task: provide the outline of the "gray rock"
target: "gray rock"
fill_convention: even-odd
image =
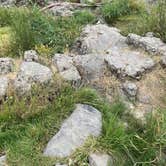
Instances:
[[[118,48],[125,44],[125,42],[122,42],[126,39],[120,33],[118,29],[112,27],[108,27],[107,25],[102,24],[98,24],[96,25],[88,25],[84,28],[82,33],[81,34],[80,38],[76,40],[75,44],[74,44],[72,52],[82,55],[82,54],[101,53],[103,54],[105,52],[109,49],[111,48],[118,47]]]
[[[124,82],[122,86],[123,90],[128,97],[128,98],[133,99],[135,100],[137,96],[138,90],[138,89],[136,84],[132,82],[126,81],[125,84]]]
[[[88,54],[86,55],[79,55],[73,58],[74,63],[77,68],[78,69],[80,74],[82,77],[82,78],[90,80],[97,78],[101,76],[103,76],[106,66],[105,61],[104,63],[104,59],[105,55],[95,54]]]
[[[89,158],[89,162],[90,166],[113,166],[113,161],[112,157],[106,154],[100,154],[94,153],[90,155]]]
[[[6,155],[4,155],[0,157],[0,166],[6,166]]]
[[[21,65],[20,70],[18,74],[18,77],[20,77],[29,82],[42,83],[48,82],[52,79],[52,75],[53,75],[50,69],[47,67],[35,62],[23,62]]]
[[[0,74],[6,74],[13,71],[14,69],[14,64],[13,59],[9,58],[0,58]]]
[[[0,99],[4,99],[3,98],[7,93],[8,88],[9,84],[9,79],[6,77],[0,77]]]
[[[16,4],[16,0],[0,0],[0,8],[1,6],[6,7],[10,7],[15,5]]]
[[[50,11],[54,16],[72,16],[73,14],[73,10],[74,10],[73,6],[69,3],[67,2],[63,2],[65,3],[57,3],[57,5],[55,5],[52,9],[51,7]]]
[[[107,55],[107,57],[105,59],[106,63],[107,63],[109,68],[117,74],[117,76],[120,76],[120,78],[127,77],[125,76],[130,77],[138,79],[140,79],[141,75],[146,71],[153,68],[155,64],[153,60],[152,59],[148,57],[144,57],[140,52],[128,51],[124,51],[119,52],[115,51],[111,53],[113,54]]]
[[[65,164],[57,164],[54,166],[68,166]]]
[[[85,142],[89,136],[93,136],[97,137],[101,134],[102,126],[102,117],[100,112],[93,107],[88,105],[79,104],[78,103],[76,108],[69,118],[65,120],[60,129],[58,133],[48,142],[47,146],[44,151],[44,155],[46,156],[55,157],[66,157],[70,155],[78,148],[85,143]]]
[[[32,62],[33,61],[38,62],[39,58],[37,52],[34,50],[27,50],[29,51],[25,51],[24,54],[24,60],[28,62]]]
[[[136,47],[136,48],[138,47],[142,48],[149,53],[153,55],[166,55],[166,44],[164,43],[158,38],[151,36],[142,37],[138,35],[134,34],[129,34],[127,37],[126,41],[127,43],[132,45]]]
[[[67,55],[61,54],[55,54],[55,57],[54,55],[52,62],[53,60],[54,65],[56,66],[58,70],[60,75],[61,75],[64,80],[73,82],[80,83],[81,79],[81,77],[77,69],[73,64],[73,62],[72,57]]]
[[[47,67],[35,62],[24,62],[21,64],[20,71],[18,73],[17,77],[16,77],[14,85],[17,92],[21,94],[22,93],[24,93],[30,90],[31,89],[31,85],[34,83],[42,84],[46,84],[51,81],[53,75],[50,69]]]
[[[163,68],[166,68],[166,56],[165,56],[161,57],[160,65],[161,64]]]

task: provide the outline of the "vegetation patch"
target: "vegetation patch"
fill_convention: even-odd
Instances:
[[[52,48],[52,52],[56,52],[61,53],[65,52],[73,43],[75,39],[79,36],[83,25],[95,22],[95,17],[91,13],[87,11],[77,12],[74,16],[65,18],[61,17],[56,18],[48,14],[43,13],[37,8],[35,7],[30,9],[26,8],[0,8],[0,26],[10,26],[12,31],[12,35],[10,52],[14,56],[20,55],[26,50],[32,49],[41,45]]]

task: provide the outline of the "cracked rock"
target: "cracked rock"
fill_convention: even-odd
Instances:
[[[144,72],[153,68],[155,64],[153,60],[152,59],[148,57],[144,57],[140,52],[129,51],[125,52],[119,52],[115,51],[113,52],[105,58],[105,60],[107,64],[111,71],[114,71],[118,77],[119,76],[121,78],[125,77],[129,77],[137,79],[140,79]]]
[[[137,48],[139,47],[143,49],[149,53],[153,55],[166,55],[166,44],[162,42],[160,38],[157,38],[149,35],[144,37],[134,34],[129,34],[127,37],[126,41],[127,43],[132,45],[136,47]]]

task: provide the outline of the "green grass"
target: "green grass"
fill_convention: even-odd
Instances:
[[[157,5],[149,9],[149,12],[141,12],[134,15],[125,16],[121,16],[117,22],[116,20],[115,26],[121,29],[122,33],[126,35],[129,33],[133,33],[141,35],[145,35],[148,32],[154,32],[155,36],[161,38],[165,43],[166,41],[166,30],[165,32],[166,26],[166,0],[160,0]]]
[[[124,106],[120,101],[115,101],[115,103],[110,105],[101,98],[98,95],[95,90],[84,88],[76,90],[67,84],[62,84],[62,81],[58,81],[45,89],[41,88],[34,89],[29,97],[22,99],[16,97],[11,97],[1,105],[0,118],[0,153],[6,152],[9,166],[11,165],[24,166],[34,166],[39,165],[46,166],[53,165],[56,161],[60,161],[63,163],[68,162],[68,159],[60,159],[44,157],[42,153],[48,141],[58,130],[61,124],[71,113],[74,108],[76,103],[83,103],[91,105],[101,111],[103,118],[103,130],[102,135],[98,138],[89,138],[84,146],[76,151],[75,153],[70,156],[73,162],[73,166],[78,165],[82,166],[87,164],[88,153],[97,151],[106,152],[113,156],[117,165],[131,166],[134,165],[149,165],[145,163],[164,166],[165,161],[163,155],[165,153],[166,143],[166,118],[164,110],[159,112],[153,116],[149,116],[147,125],[138,125],[132,117],[128,115],[126,119],[124,112],[126,108]],[[128,122],[128,128],[125,128],[124,121]]]
[[[114,0],[110,2],[107,2],[102,6],[101,11],[102,15],[105,19],[107,23],[111,24],[118,20],[119,18],[120,17],[125,15],[129,15],[135,13],[139,13],[145,11],[145,8],[143,3],[132,0]]]
[[[53,17],[48,14],[44,14],[37,8],[35,7],[30,9],[26,8],[0,8],[0,26],[10,26],[12,30],[12,34],[11,45],[10,51],[13,56],[18,56],[22,54],[26,50],[33,49],[41,45],[45,45],[47,47],[51,48],[52,52],[57,53],[55,52],[62,53],[69,49],[75,40],[80,34],[82,27],[87,24],[95,22],[95,18],[93,14],[88,11],[84,11],[75,13],[74,16],[65,18],[61,17]]]

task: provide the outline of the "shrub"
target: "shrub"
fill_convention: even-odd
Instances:
[[[133,0],[113,0],[113,1],[105,3],[102,8],[101,11],[103,16],[108,23],[112,23],[114,22],[121,16],[127,15],[132,13],[139,12],[145,9],[144,8],[144,7],[142,3],[139,3]]]
[[[12,45],[11,52],[16,55],[19,55],[24,51],[28,49],[32,49],[36,46],[45,45],[49,47],[53,48],[54,52],[57,52],[62,53],[71,46],[73,42],[79,35],[81,31],[81,27],[85,24],[94,22],[95,18],[91,13],[87,11],[81,12],[77,12],[74,16],[65,18],[59,17],[55,18],[48,14],[44,14],[37,9],[39,8],[33,8],[30,10],[26,8],[11,8],[7,9],[3,9],[3,14],[0,14],[0,20],[2,20],[0,23],[1,26],[7,25],[11,27],[13,32]],[[9,15],[8,20],[9,18],[9,20],[3,23],[3,20],[7,19],[5,15]]]

